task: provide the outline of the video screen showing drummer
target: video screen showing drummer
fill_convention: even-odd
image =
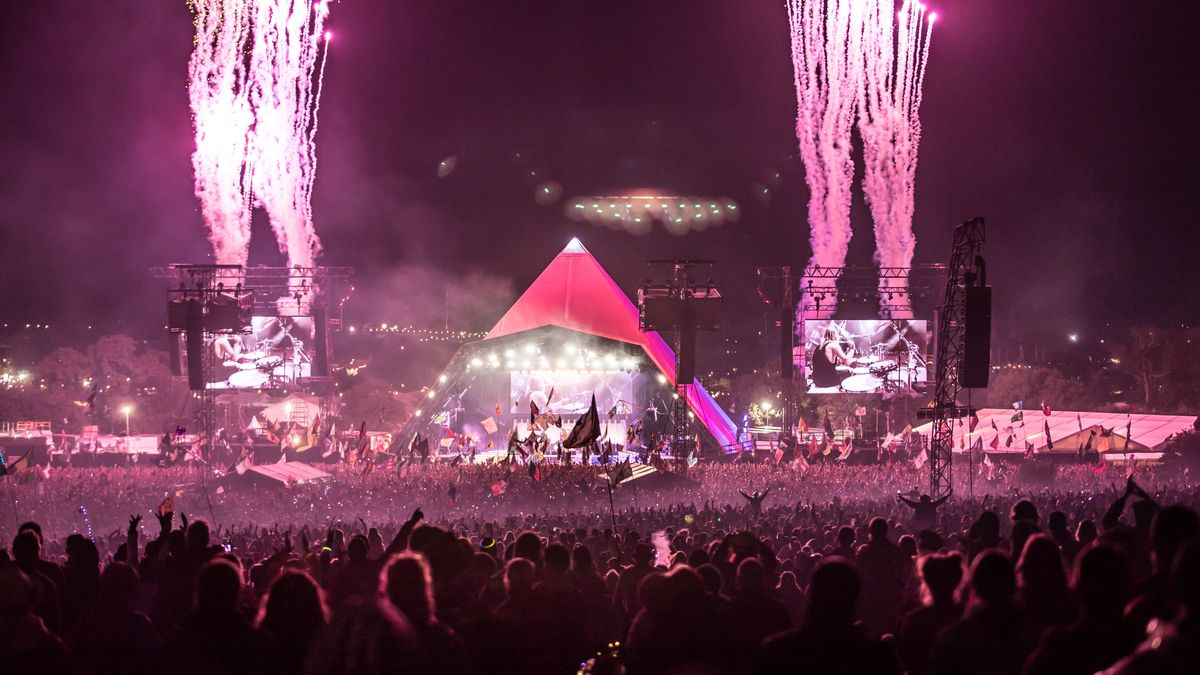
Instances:
[[[806,323],[807,368],[809,393],[887,393],[914,389],[914,385],[927,380],[926,343],[926,322],[911,320],[843,320]]]
[[[255,316],[242,333],[214,335],[209,346],[216,358],[214,378],[207,386],[211,389],[250,389],[279,386],[289,384],[300,378],[311,376],[312,320],[307,317],[263,317]]]

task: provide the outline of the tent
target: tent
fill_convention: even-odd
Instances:
[[[1010,421],[1017,411],[1012,408],[985,408],[977,411],[979,421],[971,432],[969,421],[965,419],[951,421],[955,453],[971,447],[979,438],[989,453],[1024,453],[1026,441],[1032,443],[1036,453],[1050,452],[1044,432],[1048,424],[1054,454],[1075,454],[1082,426],[1084,445],[1090,430],[1095,429],[1099,434],[1099,427],[1114,430],[1109,454],[1120,454],[1123,449],[1127,425],[1131,427],[1130,453],[1157,453],[1171,436],[1196,427],[1197,416],[1175,415],[1131,414],[1111,412],[1053,411],[1048,417],[1039,409],[1023,410],[1023,423]],[[932,429],[932,421],[913,429],[915,433],[928,436]],[[1012,427],[1014,440],[1011,447],[1006,447],[1007,427]],[[989,447],[998,434],[999,440],[996,450]]]
[[[330,478],[330,474],[302,462],[282,462],[248,467],[244,473],[230,472],[217,481],[226,488],[251,487],[283,488],[290,484],[302,484],[324,480]]]
[[[675,382],[674,352],[657,332],[643,332],[639,329],[638,309],[600,264],[577,239],[572,239],[507,311],[481,341],[464,345],[439,377],[439,386],[430,391],[431,409],[453,405],[452,397],[469,388],[472,364],[479,364],[479,355],[492,348],[512,344],[515,339],[561,339],[564,335],[594,339],[617,345],[628,354],[647,359],[655,372],[671,384]],[[697,379],[687,389],[687,405],[695,420],[720,446],[727,447],[736,442],[736,426]],[[412,419],[403,433],[406,438],[430,423],[427,414],[425,420]]]

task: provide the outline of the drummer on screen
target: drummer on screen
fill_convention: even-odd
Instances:
[[[853,346],[848,345],[844,348],[842,343],[838,339],[837,330],[831,325],[826,328],[822,341],[814,352],[812,360],[812,375],[813,385],[817,387],[829,387],[840,386],[843,380],[850,375],[850,368],[857,363]]]

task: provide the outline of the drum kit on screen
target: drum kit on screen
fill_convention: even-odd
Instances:
[[[922,359],[916,344],[903,340],[892,349],[883,344],[871,345],[868,352],[855,360],[855,365],[851,367],[849,376],[845,378],[840,386],[841,390],[851,393],[892,392],[911,387],[912,383],[922,379],[917,372]]]

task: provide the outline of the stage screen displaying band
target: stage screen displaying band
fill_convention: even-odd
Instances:
[[[588,409],[592,394],[596,396],[597,408],[602,418],[615,406],[620,414],[630,413],[633,397],[633,372],[603,372],[547,371],[524,371],[511,373],[511,396],[514,414],[528,414],[531,399],[541,410],[547,410],[546,404],[552,389],[554,395],[548,410],[558,414],[570,416],[585,413]]]
[[[804,322],[804,351],[808,393],[879,393],[884,394],[907,393],[923,388],[929,376],[928,351],[928,324],[923,320],[870,319],[866,320],[819,320]]]
[[[213,380],[206,386],[210,389],[249,389],[272,388],[289,385],[298,379],[310,377],[316,325],[311,317],[255,316],[241,334],[220,334],[212,336],[206,347],[216,358]]]

